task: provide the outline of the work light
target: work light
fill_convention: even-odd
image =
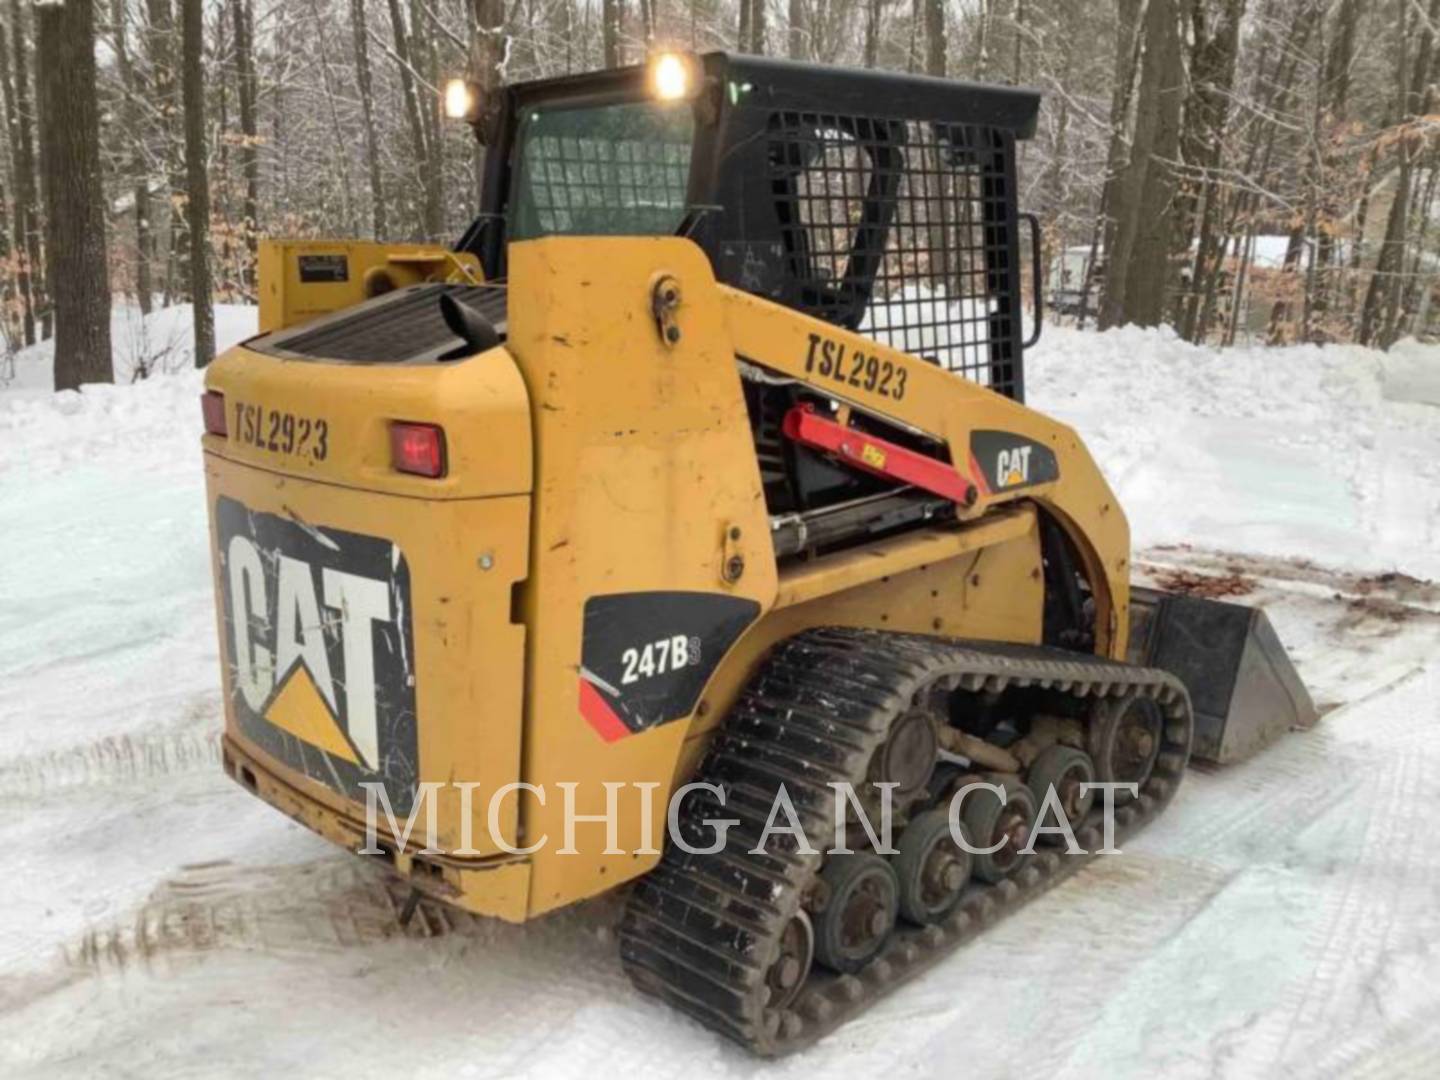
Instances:
[[[650,88],[655,97],[662,101],[676,101],[692,96],[698,84],[695,71],[695,62],[693,57],[683,54],[671,52],[654,54],[649,63],[648,79]]]
[[[478,84],[461,78],[453,78],[447,81],[444,91],[444,111],[447,118],[474,122],[479,116],[481,100],[481,89]]]

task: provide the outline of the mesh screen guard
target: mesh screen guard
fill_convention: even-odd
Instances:
[[[795,306],[819,318],[857,330],[895,348],[919,356],[1009,396],[1018,396],[1018,332],[1013,267],[1014,224],[1011,177],[1013,138],[1008,132],[977,126],[790,111],[774,113],[767,124],[769,176]]]

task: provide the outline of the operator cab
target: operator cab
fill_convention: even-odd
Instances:
[[[1040,100],[1037,92],[886,72],[861,71],[719,52],[699,56],[659,55],[648,65],[506,86],[495,101],[472,101],[468,110],[478,138],[489,146],[481,213],[457,248],[478,256],[490,281],[506,277],[507,243],[551,235],[685,235],[704,248],[720,281],[918,355],[1014,399],[1023,400],[1019,226],[1015,178],[1015,142],[1033,134]]]

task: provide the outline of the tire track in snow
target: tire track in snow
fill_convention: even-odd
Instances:
[[[277,953],[329,952],[401,938],[422,939],[451,935],[484,936],[495,923],[427,899],[421,899],[408,926],[401,926],[400,915],[409,887],[385,870],[354,858],[329,858],[296,865],[240,867],[224,862],[189,865],[159,886],[131,917],[91,928],[62,950],[66,967],[99,973],[151,965],[177,955],[232,949]]]
[[[1410,995],[1384,991],[1384,984],[1395,981],[1397,968],[1418,957],[1423,967],[1440,925],[1435,906],[1437,878],[1433,854],[1426,842],[1433,829],[1425,811],[1440,781],[1440,760],[1432,754],[1412,753],[1406,746],[1387,762],[1384,802],[1371,817],[1360,864],[1361,901],[1352,905],[1351,922],[1327,938],[1326,977],[1309,985],[1308,1009],[1297,1013],[1300,1023],[1333,1032],[1352,1032],[1311,1065],[1317,1075],[1348,1076],[1359,1062],[1390,1062],[1390,1075],[1436,1075],[1436,1069],[1408,1072],[1398,1069],[1390,1059],[1397,1036],[1418,1021],[1429,1024],[1429,1041],[1410,1050],[1433,1059],[1440,1053],[1440,1042],[1433,1033],[1433,1017],[1425,1014],[1392,1015],[1398,1006],[1402,1010]],[[1345,982],[1355,983],[1358,968],[1359,993],[1345,994]]]
[[[1358,851],[1345,861],[1345,879],[1313,933],[1307,954],[1317,957],[1308,977],[1296,985],[1291,1002],[1280,1008],[1287,1020],[1276,1025],[1272,1069],[1281,1070],[1303,1063],[1318,1074],[1343,1075],[1349,1062],[1385,1055],[1393,1031],[1375,984],[1400,947],[1414,949],[1418,942],[1397,943],[1393,938],[1402,907],[1418,896],[1426,911],[1433,902],[1434,869],[1428,838],[1432,831],[1426,815],[1417,810],[1430,804],[1437,779],[1433,756],[1412,752],[1407,738],[1398,745],[1378,747],[1373,768],[1365,770],[1344,806],[1351,813],[1364,812]],[[1344,1040],[1321,1061],[1309,1060],[1309,1037],[1320,1031]],[[1408,913],[1406,922],[1413,926],[1418,911]],[[1406,695],[1413,700],[1420,685]],[[1389,706],[1404,708],[1403,700]]]
[[[0,803],[29,801],[82,788],[129,784],[185,773],[220,768],[220,733],[218,729],[175,731],[157,734],[108,736],[87,744],[14,759],[0,764]]]
[[[1120,855],[1102,856],[1034,905],[1034,919],[1044,921],[1038,930],[1017,922],[1014,954],[1007,963],[1033,968],[1041,956],[1044,963],[1029,981],[1039,1010],[1030,1040],[1015,1045],[1015,1053],[1024,1055],[1026,1075],[1041,1076],[1085,1074],[1082,1058],[1098,1030],[1127,1023],[1117,1018],[1114,994],[1081,989],[1153,986],[1152,995],[1163,995],[1172,972],[1151,962],[1208,909],[1230,881],[1229,872],[1201,862],[1122,851]]]

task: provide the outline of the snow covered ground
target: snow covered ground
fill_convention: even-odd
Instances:
[[[1028,369],[1031,402],[1076,424],[1112,478],[1132,521],[1144,576],[1211,575],[1266,606],[1326,714],[1319,726],[1230,771],[1194,771],[1169,812],[1117,857],[1099,861],[804,1055],[762,1064],[630,989],[614,953],[612,897],[519,928],[427,908],[402,932],[385,878],[244,794],[220,775],[216,747],[220,708],[198,441],[198,375],[187,371],[133,385],[52,396],[43,355],[21,356],[11,388],[0,390],[0,898],[0,1076],[74,1075],[527,1076],[809,1076],[853,1072],[916,1076],[1440,1076],[1440,833],[1428,820],[1440,782],[1440,588],[1421,580],[1440,576],[1440,349],[1403,345],[1388,357],[1352,348],[1204,352],[1157,332],[1049,332]],[[221,314],[222,339],[243,337],[251,314]]]

